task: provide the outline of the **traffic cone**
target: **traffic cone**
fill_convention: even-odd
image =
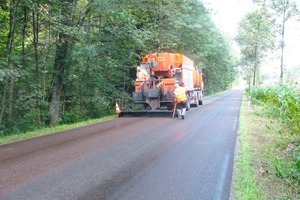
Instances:
[[[115,105],[116,109],[115,112],[116,114],[120,114],[122,112],[119,107],[117,101]]]

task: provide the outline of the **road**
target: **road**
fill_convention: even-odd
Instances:
[[[165,117],[159,118],[136,117],[120,118],[50,135],[0,146],[0,199],[23,200],[53,200],[57,199],[100,200],[199,200],[210,200],[229,199],[235,147],[239,117],[239,113],[242,97],[242,90],[231,90],[221,94],[209,97],[204,100],[204,105],[188,111],[185,120]]]

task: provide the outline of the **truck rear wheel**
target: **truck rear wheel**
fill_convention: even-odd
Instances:
[[[199,95],[197,93],[197,97],[195,106],[198,107],[199,105]]]
[[[201,100],[199,100],[199,105],[203,105],[203,101]]]
[[[199,99],[199,105],[203,105],[203,93],[201,92]]]

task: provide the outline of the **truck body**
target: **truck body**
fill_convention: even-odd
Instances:
[[[174,98],[175,83],[184,84],[184,85],[188,99],[187,104],[187,111],[192,106],[202,105],[203,101],[204,85],[204,76],[192,60],[180,53],[155,53],[151,54],[148,54],[143,57],[139,67],[143,70],[147,72],[147,77],[144,79],[135,79],[135,90],[133,93],[133,101],[137,104],[143,104],[146,110],[153,110],[163,109],[172,110],[174,106],[173,102]]]

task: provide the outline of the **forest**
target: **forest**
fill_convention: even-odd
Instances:
[[[7,134],[20,133],[54,125],[72,123],[105,116],[114,113],[114,106],[116,99],[122,99],[125,104],[131,102],[136,67],[139,63],[143,55],[156,52],[179,52],[191,58],[202,69],[206,76],[205,93],[209,94],[224,90],[230,87],[236,76],[237,61],[228,38],[215,26],[208,11],[199,0],[194,0],[27,0],[1,0],[0,10],[0,134]]]

